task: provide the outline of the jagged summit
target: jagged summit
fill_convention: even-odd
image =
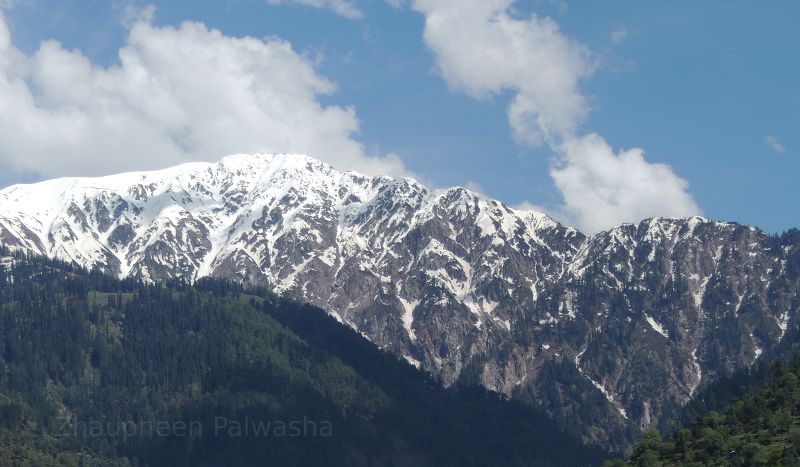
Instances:
[[[426,211],[440,198],[461,202],[461,211],[472,201],[490,202],[479,195],[460,188],[432,190],[409,178],[371,177],[355,172],[339,172],[327,164],[307,156],[295,154],[243,154],[225,157],[219,163],[189,163],[166,169],[148,172],[134,172],[95,178],[63,178],[27,185],[15,185],[0,191],[0,228],[7,244],[31,249],[40,253],[106,269],[124,275],[135,273],[153,281],[164,278],[147,268],[137,267],[138,263],[148,257],[147,249],[176,225],[195,227],[198,237],[206,237],[207,245],[194,245],[190,250],[194,259],[172,273],[188,280],[213,273],[210,267],[225,260],[225,249],[238,241],[264,209],[280,210],[283,222],[270,233],[280,236],[283,227],[290,229],[298,227],[303,216],[330,208],[337,212],[338,232],[354,234],[352,222],[366,213],[374,213],[373,202],[386,204],[393,197],[399,197],[406,210]],[[515,211],[515,217],[539,225],[557,225],[544,214]],[[127,241],[134,238],[146,240],[133,245]],[[276,287],[289,285],[272,283]]]
[[[632,428],[650,427],[695,395],[700,386],[734,370],[747,367],[797,328],[800,250],[796,236],[773,237],[754,228],[702,218],[655,218],[620,226],[588,237],[538,212],[517,210],[464,188],[433,189],[408,178],[375,177],[339,171],[311,157],[285,154],[231,155],[216,163],[192,163],[153,172],[136,172],[96,178],[65,178],[0,190],[0,244],[152,281],[218,276],[266,286],[324,308],[380,346],[437,375],[445,385],[468,380],[507,395],[534,401],[554,414],[564,427],[579,430],[586,438],[613,444]],[[592,410],[575,408],[587,397],[595,397]]]

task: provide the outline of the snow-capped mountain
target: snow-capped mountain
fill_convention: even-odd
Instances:
[[[266,286],[324,308],[378,345],[435,374],[447,385],[460,381],[477,382],[493,390],[541,405],[565,426],[589,439],[619,446],[640,428],[651,426],[691,398],[702,384],[751,364],[795,328],[800,300],[800,239],[791,233],[778,238],[749,227],[703,219],[651,219],[587,237],[539,212],[520,211],[463,188],[433,190],[412,180],[339,172],[320,161],[301,155],[243,155],[227,157],[218,163],[192,163],[160,171],[123,174],[99,178],[66,178],[29,185],[16,185],[0,191],[0,244],[154,281],[218,276]]]

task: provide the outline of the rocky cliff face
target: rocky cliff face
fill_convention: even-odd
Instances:
[[[0,243],[6,245],[152,281],[218,276],[269,287],[324,308],[381,347],[438,376],[445,385],[471,381],[546,408],[559,422],[588,439],[620,447],[641,428],[652,426],[690,399],[700,386],[724,374],[750,365],[795,326],[800,302],[800,242],[793,236],[773,237],[750,227],[704,219],[651,219],[588,237],[538,212],[520,211],[462,188],[432,190],[412,180],[341,173],[314,159],[296,155],[244,155],[227,157],[217,164],[189,164],[162,171],[88,179],[64,179],[10,187],[0,192]]]
[[[572,360],[577,371],[601,391],[629,427],[648,428],[672,414],[695,394],[700,386],[732,372],[752,365],[765,350],[774,348],[790,328],[795,329],[800,300],[796,297],[800,280],[800,245],[794,236],[773,237],[750,227],[693,218],[689,219],[651,219],[635,225],[625,225],[588,238],[568,266],[557,286],[540,298],[535,308],[537,316],[532,324],[535,345],[537,334],[541,345]]]

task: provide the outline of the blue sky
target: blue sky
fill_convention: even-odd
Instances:
[[[800,169],[800,28],[800,3],[793,1],[751,2],[570,2],[518,1],[507,12],[509,24],[533,14],[557,23],[560,36],[588,50],[592,70],[578,80],[580,93],[590,111],[576,121],[578,135],[597,133],[615,151],[642,147],[647,163],[668,163],[676,180],[683,179],[689,184],[684,194],[670,184],[657,203],[625,210],[619,220],[642,213],[693,214],[697,206],[708,217],[751,224],[775,233],[800,224],[800,184],[796,183]],[[436,186],[467,185],[510,204],[531,203],[591,227],[603,225],[586,217],[593,208],[586,200],[563,203],[571,188],[555,184],[553,166],[578,160],[558,156],[563,131],[559,130],[554,142],[528,144],[520,140],[509,122],[509,105],[525,84],[503,77],[501,86],[490,79],[474,83],[482,92],[464,91],[464,68],[449,72],[442,67],[448,56],[436,53],[436,45],[424,37],[426,15],[438,14],[436,2],[396,8],[381,0],[350,3],[362,11],[361,18],[346,18],[329,9],[295,5],[272,5],[256,0],[230,1],[154,2],[153,27],[177,26],[184,21],[200,22],[226,36],[274,37],[290,42],[293,50],[313,65],[315,72],[336,85],[333,92],[316,96],[321,106],[353,109],[358,131],[349,136],[363,145],[366,156],[395,154],[406,169]],[[32,58],[43,40],[56,39],[67,50],[77,49],[98,68],[119,65],[119,51],[128,41],[131,8],[146,6],[118,1],[73,1],[18,0],[4,10],[15,49]],[[48,172],[18,162],[24,155],[9,156],[9,152],[26,150],[23,144],[0,150],[0,186],[54,176],[83,174],[77,163],[73,172]],[[605,215],[616,222],[614,210]]]

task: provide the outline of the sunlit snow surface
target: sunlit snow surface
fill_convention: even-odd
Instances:
[[[538,231],[560,225],[542,213],[514,210],[463,188],[433,190],[409,178],[371,177],[353,172],[340,172],[313,158],[295,154],[230,155],[218,163],[190,163],[158,171],[129,173],[97,178],[64,178],[28,185],[15,185],[0,191],[0,233],[5,228],[25,249],[85,265],[112,268],[121,276],[133,274],[156,281],[154,269],[168,268],[171,274],[190,280],[213,274],[225,261],[244,271],[246,262],[262,272],[268,285],[278,291],[305,288],[297,277],[319,261],[339,273],[348,258],[358,258],[358,268],[369,271],[388,285],[392,283],[389,272],[396,246],[411,230],[442,214],[458,216],[476,212],[481,235],[490,237],[492,246],[516,241],[546,245],[537,237]],[[432,238],[417,260],[443,264],[452,262],[463,271],[457,279],[451,270],[431,269],[427,271],[469,309],[490,315],[496,303],[473,292],[474,283],[499,274],[505,258],[487,256],[477,266]],[[412,339],[413,308],[419,297],[400,297],[405,300],[403,322]],[[537,280],[528,279],[530,291],[537,295]],[[335,232],[335,239],[321,238],[329,231]],[[289,258],[292,249],[303,250]],[[329,245],[320,251],[316,250],[330,240]]]

